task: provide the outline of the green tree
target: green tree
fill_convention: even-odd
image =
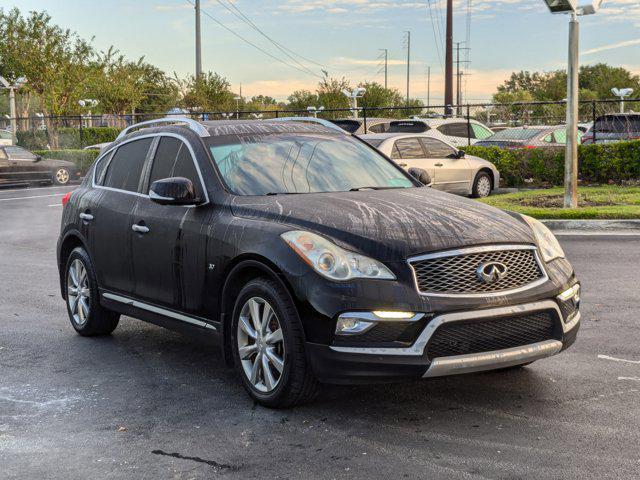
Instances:
[[[225,77],[213,72],[206,72],[197,80],[193,75],[184,80],[178,80],[183,90],[183,97],[181,103],[184,108],[195,111],[215,112],[222,111],[234,111],[237,107],[236,96],[230,89],[231,84]],[[239,106],[242,107],[243,103]]]
[[[398,106],[404,106],[404,99],[401,93],[396,89],[390,88],[386,88],[382,85],[376,82],[364,82],[359,84],[359,87],[365,88],[366,91],[364,95],[358,102],[358,106],[366,109],[375,108],[380,108]],[[374,110],[367,112],[367,116],[376,117],[397,117],[401,118],[405,113],[404,111],[384,110]]]
[[[350,84],[348,80],[344,78],[339,79],[331,78],[325,78],[319,83],[316,91],[319,105],[324,106],[325,109],[347,109],[350,107],[349,100],[347,97],[342,91],[346,89],[350,89]],[[343,112],[340,111],[336,112],[330,112],[322,116],[333,118],[337,118],[349,116],[349,113],[345,111]]]
[[[312,106],[317,107],[321,106],[319,103],[318,95],[308,90],[297,90],[290,95],[287,100],[288,102],[286,107],[288,110],[301,111],[306,111],[307,107]]]

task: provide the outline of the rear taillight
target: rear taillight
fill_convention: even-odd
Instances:
[[[524,145],[521,147],[519,148],[526,149],[534,149],[538,147],[531,145]]]
[[[72,193],[73,192],[67,192],[62,198],[62,203],[63,207],[67,204],[69,200]]]

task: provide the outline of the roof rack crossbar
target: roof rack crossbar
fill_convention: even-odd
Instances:
[[[173,117],[167,117],[135,123],[122,130],[115,140],[117,140],[135,130],[142,128],[149,128],[156,125],[169,124],[185,124],[188,128],[196,133],[201,137],[209,137],[210,135],[207,129],[199,122],[191,118],[180,116],[175,116]]]
[[[319,118],[313,117],[279,117],[274,119],[270,119],[269,121],[292,121],[312,123],[316,123],[322,125],[326,127],[344,134],[349,134],[337,125],[327,120]]]

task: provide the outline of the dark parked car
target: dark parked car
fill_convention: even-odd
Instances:
[[[499,131],[485,139],[479,141],[474,145],[486,147],[495,146],[500,148],[509,149],[523,148],[527,149],[540,148],[563,149],[566,147],[566,126],[562,125],[556,126],[536,126],[514,127]],[[578,143],[583,134],[579,129],[578,134]]]
[[[376,133],[383,133],[387,131],[393,119],[387,118],[369,117],[365,120],[364,118],[352,119],[336,119],[330,120],[333,124],[337,125],[349,133],[357,134]]]
[[[80,179],[80,172],[74,163],[62,160],[50,159],[45,159],[19,146],[0,146],[0,186],[15,185],[24,185],[46,183],[51,183],[59,185],[65,185],[72,181]]]
[[[580,286],[554,235],[539,221],[426,187],[378,151],[327,122],[277,121],[241,121],[200,122],[174,119],[130,126],[96,161],[79,188],[63,198],[64,209],[57,251],[61,288],[73,327],[82,336],[110,334],[123,314],[219,342],[226,361],[236,369],[250,395],[265,406],[280,407],[311,400],[320,383],[387,382],[496,369],[524,365],[559,352],[574,342],[579,326]]]
[[[584,136],[582,140],[583,144],[604,143],[612,143],[620,141],[632,140],[636,140],[640,139],[640,113],[626,113],[624,114],[614,114],[604,115],[596,119],[595,125],[590,128]]]

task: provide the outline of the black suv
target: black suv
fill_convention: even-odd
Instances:
[[[236,367],[248,392],[259,402],[271,407],[287,406],[311,399],[320,383],[385,382],[520,366],[557,353],[574,342],[579,322],[579,284],[554,235],[538,221],[428,188],[369,145],[324,120],[198,122],[172,118],[129,127],[96,161],[79,188],[62,200],[65,204],[57,251],[61,288],[73,327],[83,336],[109,334],[115,329],[122,314],[215,340],[221,345],[225,360]]]

